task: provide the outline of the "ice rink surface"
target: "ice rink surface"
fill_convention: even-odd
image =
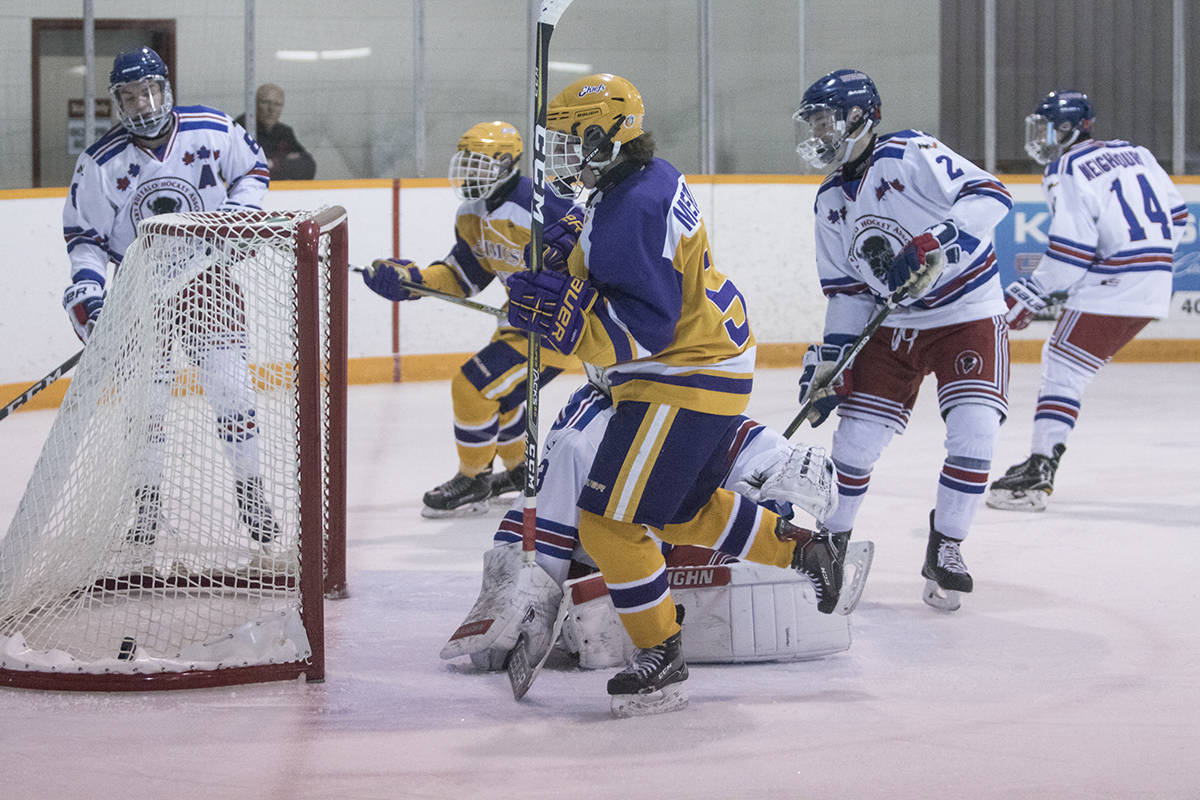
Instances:
[[[943,449],[934,386],[927,382],[907,433],[895,439],[878,465],[854,535],[876,541],[876,560],[861,603],[851,618],[853,643],[849,651],[812,662],[692,667],[688,710],[630,721],[610,719],[605,684],[612,671],[582,672],[556,656],[522,703],[514,703],[505,677],[438,660],[438,650],[475,600],[481,561],[501,511],[473,520],[431,521],[419,517],[421,493],[454,474],[448,382],[363,386],[350,388],[349,599],[327,602],[328,680],[322,684],[273,684],[197,691],[91,695],[0,689],[0,798],[647,798],[1200,798],[1200,366],[1115,364],[1105,369],[1088,392],[1048,510],[1043,515],[982,510],[962,551],[977,584],[959,612],[946,615],[922,604],[919,572]],[[25,412],[1,422],[0,525],[7,526],[54,412]],[[1027,455],[1038,366],[1015,365],[1010,420],[1003,428],[992,477]],[[796,370],[768,370],[759,373],[749,413],[782,430],[794,412]],[[579,376],[565,375],[544,389],[543,432]],[[833,422],[796,438],[828,445]]]

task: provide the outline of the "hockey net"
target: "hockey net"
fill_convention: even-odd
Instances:
[[[336,207],[298,212],[243,211],[161,215],[145,220],[108,289],[106,303],[0,548],[0,684],[42,688],[95,690],[196,687],[299,677],[324,678],[323,597],[345,594],[346,213]]]

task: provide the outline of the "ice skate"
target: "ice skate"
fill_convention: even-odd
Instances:
[[[923,594],[923,601],[939,610],[954,611],[961,607],[961,593],[970,593],[973,589],[973,580],[960,553],[960,540],[947,537],[937,531],[934,525],[934,512],[930,512],[930,532],[922,575],[927,579]]]
[[[161,500],[158,486],[143,486],[135,489],[135,497],[137,504],[137,511],[133,526],[126,532],[126,540],[132,544],[148,548],[155,542],[161,514]]]
[[[490,485],[491,491],[490,498],[497,498],[503,495],[520,492],[524,489],[526,470],[524,461],[511,469],[506,470],[492,477]]]
[[[261,476],[255,476],[247,479],[235,481],[235,491],[240,518],[242,523],[247,526],[251,538],[265,548],[272,544],[279,536],[279,527],[274,519],[271,507],[265,496]]]
[[[1032,454],[1024,461],[1008,469],[1003,477],[996,480],[990,485],[986,503],[989,507],[1004,510],[1016,510],[1038,512],[1045,510],[1048,498],[1053,493],[1053,482],[1060,459],[1066,449],[1064,444],[1057,444],[1052,448],[1053,456]]]
[[[488,509],[488,501],[492,494],[492,474],[490,468],[475,476],[469,476],[459,472],[449,480],[424,494],[422,516],[428,518],[440,518],[454,516],[478,516],[486,513]]]
[[[776,525],[775,534],[781,541],[796,541],[791,567],[805,575],[813,584],[818,599],[817,608],[822,613],[832,613],[839,608],[839,599],[843,584],[845,559],[851,532],[831,532],[824,528],[816,532],[795,526],[781,517]],[[838,613],[850,613],[847,609]]]
[[[611,714],[618,718],[666,713],[683,709],[688,705],[688,697],[681,684],[688,678],[688,668],[682,657],[681,630],[654,647],[636,650],[628,666],[608,681],[607,690],[611,698]]]

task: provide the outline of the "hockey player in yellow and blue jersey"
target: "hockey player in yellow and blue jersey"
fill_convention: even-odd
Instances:
[[[460,139],[449,169],[450,180],[462,202],[455,219],[455,243],[447,257],[422,269],[405,259],[377,259],[363,278],[373,291],[394,301],[418,299],[421,295],[399,285],[398,278],[463,298],[479,293],[497,277],[504,283],[514,273],[525,269],[525,251],[530,241],[532,182],[518,172],[523,143],[515,127],[504,121],[474,124]],[[451,384],[458,471],[451,479],[425,493],[422,514],[428,518],[486,513],[489,498],[520,489],[524,484],[525,381],[528,341],[525,332],[501,325],[486,346],[463,364]],[[573,246],[582,222],[568,201],[548,197],[546,205],[546,265],[551,269],[565,269],[565,255]],[[548,382],[576,360],[548,350],[543,355],[541,382]],[[498,455],[505,471],[492,476],[493,462]]]
[[[601,571],[616,609],[637,650],[631,665],[608,682],[614,714],[670,712],[687,704],[679,684],[687,678],[676,608],[669,590],[662,551],[646,530],[665,542],[717,548],[749,561],[799,569],[813,581],[824,613],[834,610],[843,578],[839,555],[828,539],[794,527],[778,515],[720,486],[720,477],[704,467],[741,422],[751,390],[756,346],[741,293],[714,265],[702,216],[683,176],[670,163],[654,157],[654,139],[643,127],[644,103],[629,80],[600,73],[574,82],[548,104],[546,177],[555,193],[571,197],[581,188],[590,190],[579,240],[568,260],[569,274],[520,272],[510,279],[509,322],[540,334],[548,347],[581,357],[592,383],[612,395],[613,410],[577,500],[579,540]]]

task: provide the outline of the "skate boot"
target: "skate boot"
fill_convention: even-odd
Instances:
[[[957,610],[961,604],[960,593],[970,593],[973,589],[973,580],[963,560],[959,548],[962,541],[945,536],[937,531],[934,524],[934,511],[930,512],[930,530],[925,561],[921,574],[927,579],[923,596],[924,602],[936,608],[948,611]]]
[[[273,513],[264,493],[262,476],[256,476],[235,482],[235,491],[240,519],[248,528],[252,539],[265,547],[271,544],[279,535],[279,528],[273,517]]]
[[[781,517],[776,524],[775,535],[782,541],[796,541],[791,567],[805,575],[813,584],[818,601],[817,608],[821,613],[830,614],[837,608],[844,577],[844,565],[851,532],[832,532],[824,528],[815,532],[795,526]]]
[[[1045,510],[1048,498],[1053,490],[1053,482],[1060,459],[1066,448],[1061,442],[1052,448],[1052,457],[1033,453],[1024,461],[1008,469],[1003,477],[996,480],[990,485],[986,503],[990,507],[1003,510],[1020,510],[1038,512]]]
[[[459,472],[449,480],[424,494],[422,516],[428,518],[437,518],[453,516],[474,516],[486,513],[491,492],[492,475],[490,467],[476,476],[469,476]]]
[[[688,678],[688,669],[682,654],[681,634],[680,630],[660,644],[649,648],[636,650],[627,667],[608,681],[607,690],[611,698],[611,714],[619,718],[665,713],[683,709],[688,704],[688,697],[681,684]],[[683,607],[677,607],[677,620],[681,622],[683,617]]]
[[[491,478],[491,497],[495,498],[505,494],[521,492],[524,488],[526,473],[526,466],[524,462]]]
[[[126,540],[133,544],[146,547],[152,546],[155,541],[161,510],[161,503],[159,490],[158,486],[143,486],[135,489],[135,497],[137,504],[137,511],[133,526],[126,532]]]

